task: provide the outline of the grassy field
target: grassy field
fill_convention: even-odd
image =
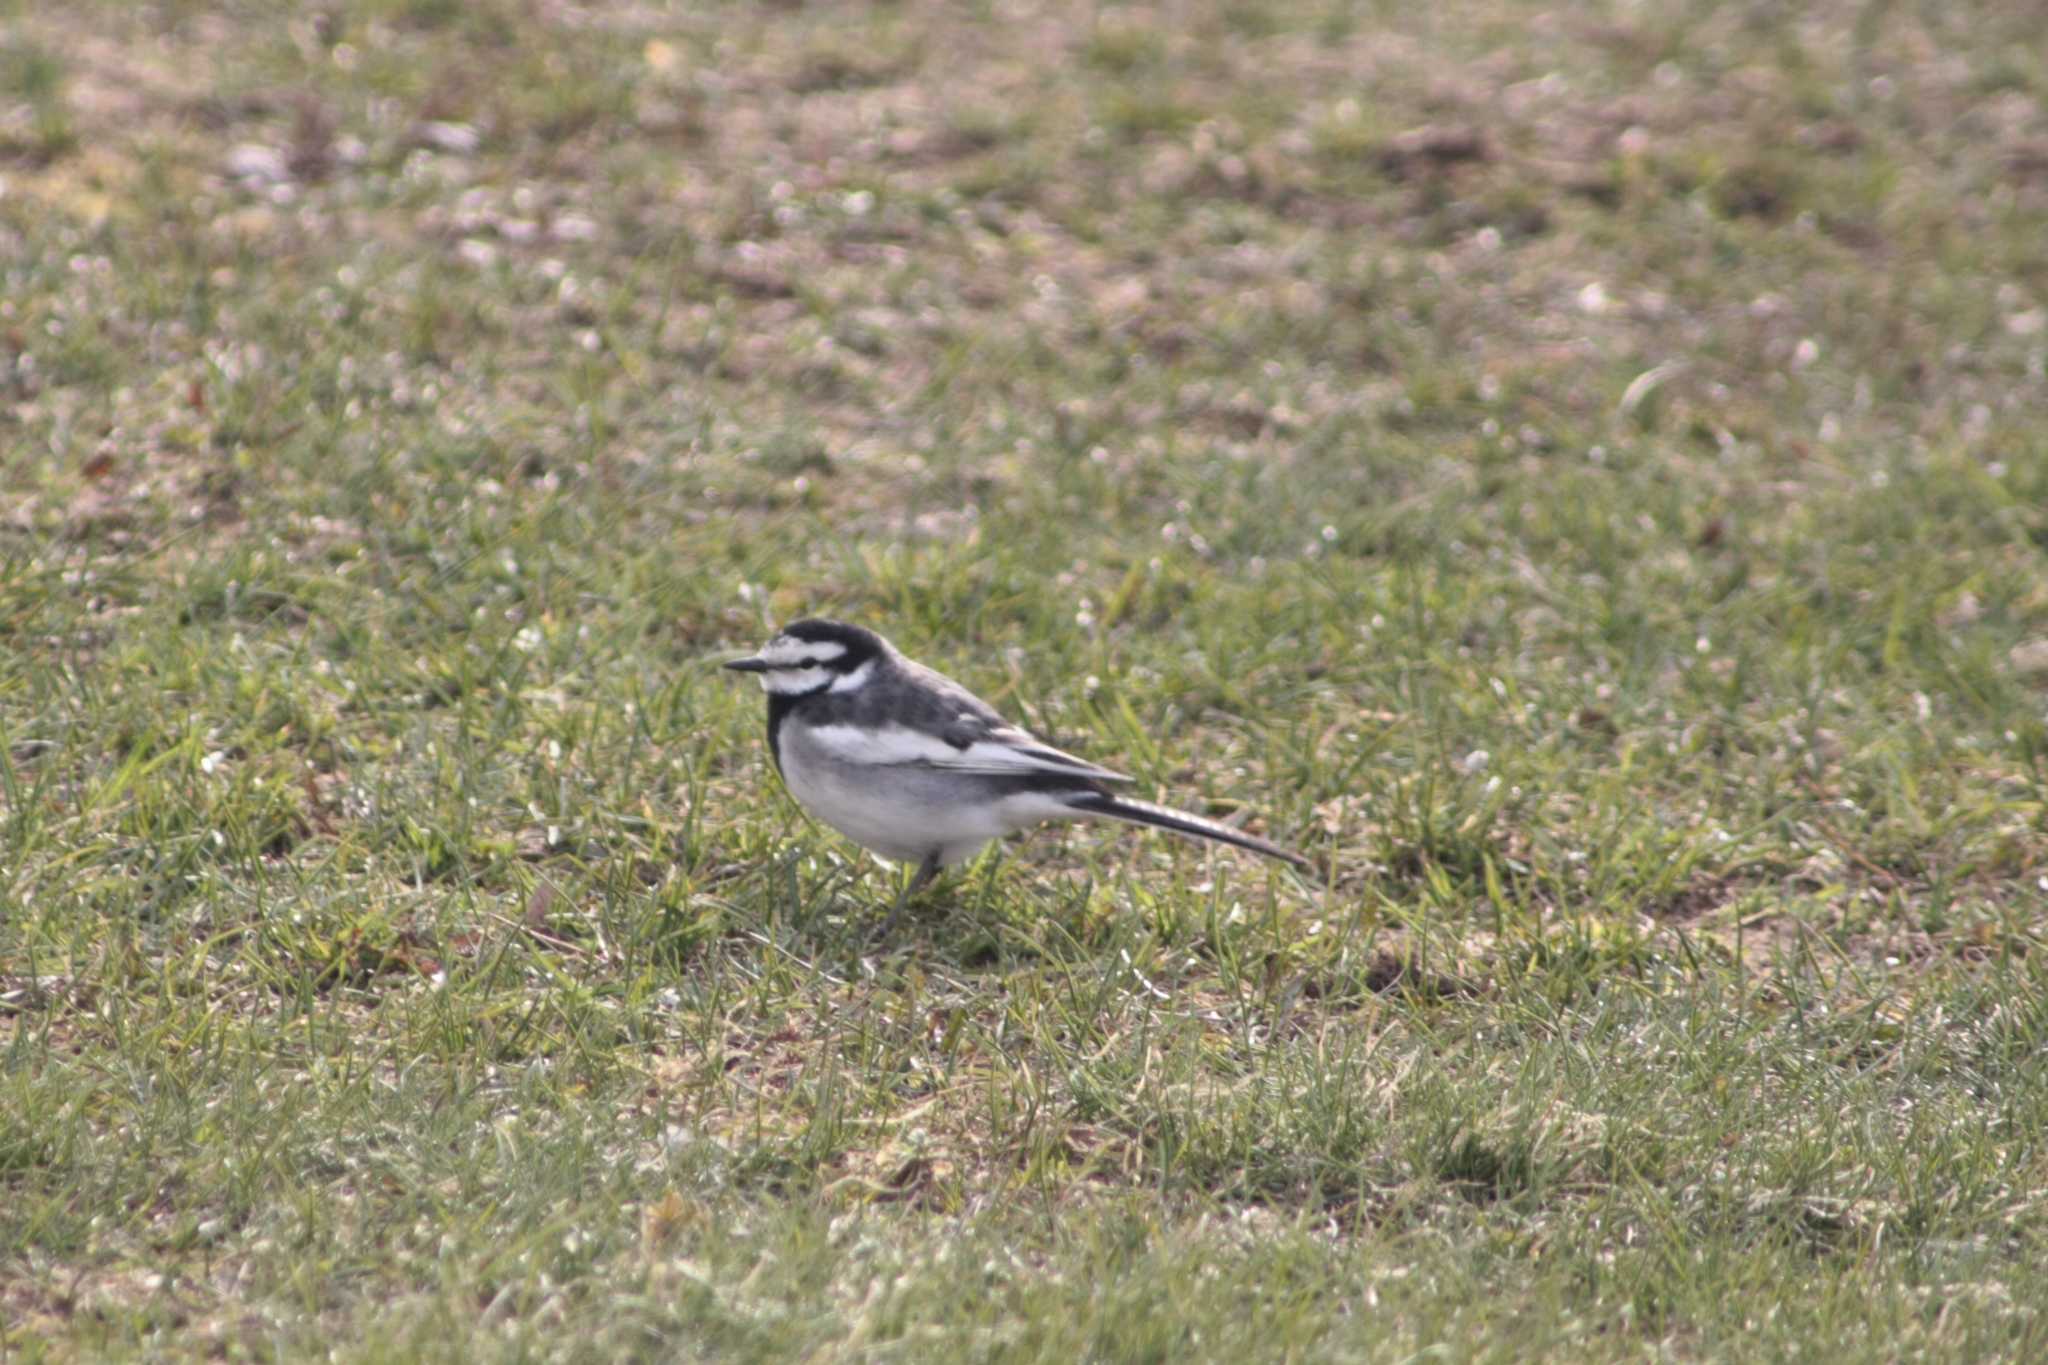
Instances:
[[[992,3],[0,2],[0,1358],[598,1360],[2031,1359],[2048,1354],[2048,58],[2027,5],[1976,3]],[[759,691],[712,666],[803,613],[870,623],[1064,746],[1315,855],[1320,876],[1116,827],[1041,831],[965,869],[884,939],[893,876],[794,810],[767,766]]]

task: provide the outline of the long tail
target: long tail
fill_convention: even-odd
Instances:
[[[1308,869],[1314,866],[1303,856],[1269,841],[1203,817],[1149,803],[1103,793],[1084,793],[1069,798],[1065,804],[1078,812],[1159,828],[1185,835],[1229,844]]]

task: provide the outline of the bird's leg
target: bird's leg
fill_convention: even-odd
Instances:
[[[939,853],[935,849],[921,861],[915,873],[901,891],[879,931],[879,936],[887,937],[891,934],[908,902],[936,878],[940,870]]]

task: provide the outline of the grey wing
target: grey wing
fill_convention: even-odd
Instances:
[[[942,736],[954,755],[943,758],[941,765],[951,770],[1001,775],[1040,773],[1070,776],[1098,782],[1128,784],[1131,778],[1059,750],[1004,719],[993,707],[954,681],[914,663],[935,705],[935,713],[925,718],[927,726]]]

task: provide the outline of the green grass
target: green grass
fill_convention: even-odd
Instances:
[[[2047,68],[2015,7],[1371,4],[638,6],[372,0],[324,5],[9,5],[0,83],[0,1347],[8,1359],[1253,1359],[2032,1358],[2048,1347],[2048,831]],[[1119,828],[1041,831],[962,871],[891,939],[873,933],[897,882],[794,810],[767,771],[759,694],[712,665],[811,612],[868,622],[1062,744],[1315,854],[1325,879]]]

